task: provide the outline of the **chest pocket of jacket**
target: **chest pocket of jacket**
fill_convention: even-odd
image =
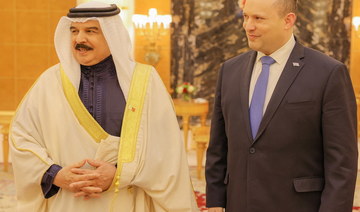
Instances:
[[[311,100],[287,100],[285,104],[285,108],[291,110],[307,110],[313,108],[315,105],[315,101]]]
[[[297,192],[307,192],[322,191],[324,187],[324,178],[318,177],[306,177],[302,178],[295,178],[293,181],[294,187]]]

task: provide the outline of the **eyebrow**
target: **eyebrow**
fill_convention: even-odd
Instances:
[[[251,15],[245,12],[243,12],[243,15],[246,15],[254,17],[255,16],[262,17],[266,17],[266,14],[262,13],[255,13],[251,14]]]
[[[91,29],[94,30],[99,30],[99,28],[94,26],[95,27],[86,27],[87,30]],[[71,26],[70,29],[71,31],[73,29],[77,29],[77,27]]]
[[[88,27],[86,29],[100,30],[99,29],[98,27]]]

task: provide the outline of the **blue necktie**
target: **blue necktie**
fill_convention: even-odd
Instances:
[[[269,73],[270,65],[274,63],[275,61],[272,57],[268,56],[264,56],[260,59],[262,63],[262,70],[256,82],[251,102],[250,107],[250,119],[252,134],[253,138],[255,138],[257,134],[259,126],[261,122],[263,115],[263,111],[266,93],[269,75]]]

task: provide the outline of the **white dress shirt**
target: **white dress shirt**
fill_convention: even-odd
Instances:
[[[265,113],[268,104],[270,100],[274,90],[286,64],[291,53],[294,47],[296,42],[294,36],[292,35],[288,42],[279,49],[274,52],[269,56],[273,58],[276,62],[270,66],[270,69],[268,82],[263,111]],[[251,78],[249,92],[249,106],[250,106],[253,93],[256,82],[261,72],[262,68],[262,64],[260,60],[261,56],[262,57],[266,55],[264,53],[257,51],[257,57],[255,61],[254,67]]]

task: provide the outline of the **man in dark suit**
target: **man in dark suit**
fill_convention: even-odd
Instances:
[[[351,212],[357,172],[357,136],[356,103],[348,71],[345,65],[317,51],[303,46],[297,42],[293,34],[295,20],[296,0],[247,0],[244,5],[244,27],[246,31],[249,45],[253,50],[226,61],[220,70],[216,92],[214,110],[212,120],[210,144],[207,153],[206,170],[207,192],[207,206],[210,212],[221,211],[225,208],[229,212]]]

